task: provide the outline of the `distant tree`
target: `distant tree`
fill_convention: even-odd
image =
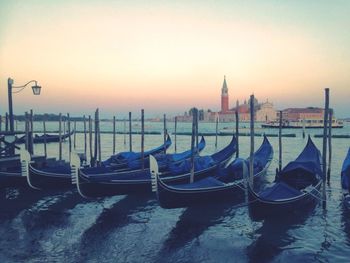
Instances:
[[[189,110],[189,115],[192,116],[193,116],[193,111],[197,108],[194,107]]]
[[[199,120],[204,120],[204,110],[202,109],[198,111],[199,116]]]

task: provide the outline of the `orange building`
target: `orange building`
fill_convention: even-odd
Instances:
[[[235,117],[236,109],[238,113],[240,121],[250,121],[250,102],[245,101],[240,106],[238,100],[236,103],[236,107],[230,108],[229,105],[229,101],[228,88],[225,75],[223,83],[221,90],[221,110],[217,112],[207,111],[202,110],[202,115],[200,119],[201,120],[209,122],[215,122],[218,117],[220,122],[234,122],[236,118]],[[256,98],[254,102],[255,120],[262,122],[268,121],[272,121],[276,119],[276,112],[273,107],[273,104],[267,101],[263,103],[259,103]],[[183,116],[177,116],[177,121],[189,122],[193,120],[191,114],[186,112]]]
[[[282,116],[283,120],[290,121],[308,120],[323,120],[324,110],[323,108],[307,107],[309,108],[288,108],[283,110],[282,112]]]
[[[221,113],[225,113],[229,111],[229,98],[227,85],[225,76],[224,75],[224,80],[223,85],[221,91]]]

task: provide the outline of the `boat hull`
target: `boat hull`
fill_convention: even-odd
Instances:
[[[22,177],[21,172],[1,172],[0,170],[0,188],[13,187],[19,187],[26,186],[27,184],[26,177],[23,176]]]
[[[350,211],[350,193],[346,193],[348,194],[344,194],[343,197],[343,204],[344,208],[348,211]]]
[[[65,174],[63,173],[49,173],[39,169],[37,169],[31,165],[29,165],[28,177],[28,183],[29,183],[31,187],[41,189],[48,189],[46,188],[52,189],[69,188],[73,187],[70,173]]]
[[[246,190],[246,186],[243,180],[234,184],[228,184],[224,186],[220,186],[207,188],[183,189],[176,188],[176,184],[173,188],[171,185],[165,183],[165,180],[161,179],[157,181],[157,198],[159,203],[161,207],[166,208],[170,208],[189,207],[207,203],[226,203],[236,201],[245,195]],[[262,171],[254,175],[254,182],[258,182],[266,173],[271,161],[269,161]]]
[[[75,174],[78,191],[83,197],[97,197],[119,195],[149,193],[152,191],[152,181],[150,171],[150,169],[134,171],[117,172],[101,173],[94,172],[93,174],[86,174],[86,171],[79,169],[76,175]],[[194,180],[198,180],[205,177],[215,174],[218,169],[231,159],[236,150],[236,138],[233,136],[230,144],[220,151],[210,156],[213,161],[209,167],[205,168],[195,171],[194,176]],[[176,184],[189,182],[190,178],[190,172],[187,170],[184,174],[176,175],[183,171],[179,171],[174,174],[172,171],[167,171],[162,174],[164,182],[171,184]],[[145,177],[144,172],[148,173]]]
[[[254,191],[250,186],[248,187],[249,209],[250,216],[254,219],[258,220],[267,218],[271,216],[275,216],[288,215],[288,214],[312,207],[317,203],[320,197],[319,191],[322,184],[321,180],[310,192],[296,197],[283,200],[267,200],[260,198],[258,194],[254,192]]]
[[[222,203],[223,199],[226,202],[232,202],[236,200],[240,195],[244,195],[244,190],[241,190],[243,186],[239,187],[238,185],[217,188],[207,189],[198,189],[191,191],[181,191],[167,187],[167,185],[161,184],[158,183],[157,197],[159,203],[162,208],[175,208],[197,206],[195,205],[206,203],[214,203],[218,202]]]
[[[115,175],[115,180],[101,181],[97,182],[91,180],[83,174],[80,169],[78,172],[77,184],[78,190],[81,195],[85,197],[100,197],[120,195],[125,195],[148,194],[152,192],[152,183],[151,176],[149,173],[149,179],[139,180],[118,180],[118,174]],[[172,185],[184,183],[188,182],[190,179],[190,174],[186,174],[182,175],[174,176],[169,176],[162,178],[165,182]],[[198,180],[202,178],[206,177],[215,173],[219,166],[215,166],[201,171],[195,172],[195,180]]]

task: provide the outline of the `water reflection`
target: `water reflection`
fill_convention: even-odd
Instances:
[[[75,191],[57,192],[55,195],[51,194],[50,196],[43,198],[33,206],[29,209],[23,213],[22,218],[24,225],[29,232],[31,231],[38,230],[43,231],[48,228],[61,226],[67,224],[69,213],[68,211],[74,208],[77,204],[89,202],[85,199],[84,199]]]
[[[45,237],[50,236],[54,229],[60,226],[66,227],[67,223],[67,210],[73,207],[82,201],[78,194],[74,191],[63,192],[57,191],[52,191],[48,192],[42,191],[34,191],[28,188],[10,189],[18,191],[16,197],[13,199],[6,198],[1,201],[7,208],[5,215],[1,218],[3,219],[0,230],[1,239],[0,243],[0,247],[6,247],[2,255],[6,258],[20,261],[23,259],[29,261],[30,258],[35,258],[44,253],[42,246],[42,241]]]
[[[22,187],[9,187],[0,189],[0,205],[1,209],[0,218],[0,223],[15,218],[20,212],[29,208],[36,203],[41,199],[45,197],[50,196],[57,194],[53,191],[39,191],[32,189],[28,186],[24,186]]]
[[[221,224],[227,216],[234,217],[235,206],[243,202],[244,202],[244,196],[239,195],[234,203],[218,204],[205,205],[190,207],[184,210],[180,217],[175,226],[169,233],[167,238],[164,242],[160,251],[158,254],[159,259],[170,256],[170,255],[175,253],[199,237],[210,227]]]
[[[342,211],[341,216],[342,224],[344,231],[346,234],[346,242],[347,246],[350,246],[350,210],[348,209],[343,205],[342,206]]]
[[[298,228],[302,226],[310,215],[314,207],[311,209],[305,210],[292,213],[285,215],[272,216],[264,220],[262,225],[259,229],[255,231],[255,234],[259,236],[258,238],[254,240],[252,244],[247,247],[247,255],[249,259],[249,262],[253,263],[257,262],[261,263],[265,262],[269,262],[273,259],[283,251],[294,242],[297,240],[291,233],[290,235],[290,230]]]
[[[136,196],[138,195],[129,195],[119,201],[109,208],[105,208],[96,220],[94,224],[89,227],[81,236],[80,243],[78,250],[80,255],[78,262],[84,262],[92,256],[98,254],[100,249],[106,246],[105,242],[108,242],[108,237],[114,233],[116,229],[136,222],[131,215],[139,213],[146,209],[150,209],[150,207],[155,207],[157,204],[152,195]]]

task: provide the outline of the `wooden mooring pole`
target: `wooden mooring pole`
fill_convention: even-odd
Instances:
[[[29,121],[28,112],[25,112],[25,148],[28,152],[29,150]]]
[[[66,134],[66,119],[64,115],[63,118],[63,134]]]
[[[43,125],[44,141],[44,154],[46,158],[47,155],[47,142],[46,135],[47,137],[46,132],[46,115],[44,115],[43,120]]]
[[[237,100],[236,104],[235,117],[236,135],[237,149],[236,154],[236,158],[239,158],[239,101]]]
[[[92,136],[93,138],[92,127],[92,119],[90,114],[88,118],[89,126],[89,144],[90,160],[90,164],[92,167],[94,163],[93,158],[93,142],[92,144],[93,139]]]
[[[116,118],[117,117],[113,116],[113,155],[115,154],[116,146]]]
[[[98,147],[98,127],[97,129],[98,123],[97,117],[98,113],[98,111],[97,108],[95,112],[94,125],[94,151],[93,162],[93,166],[96,166],[97,161]]]
[[[279,135],[278,133],[279,139],[279,163],[278,172],[281,172],[282,168],[282,111],[279,111]]]
[[[253,183],[254,157],[254,95],[251,95],[250,98],[250,148],[249,167],[249,183],[253,190]]]
[[[97,136],[98,142],[98,166],[101,166],[102,159],[101,148],[101,135],[100,124],[99,113],[99,109],[97,109],[97,134],[98,138]]]
[[[215,136],[215,150],[217,150],[218,142],[218,128],[219,120],[219,116],[217,113],[216,117],[216,121]]]
[[[33,133],[34,129],[33,124],[33,111],[31,108],[30,113],[30,132],[29,134],[30,142],[29,152],[32,156],[34,153],[34,137]]]
[[[330,184],[331,169],[332,153],[332,131],[333,115],[333,111],[331,108],[329,111],[328,134],[328,154],[328,162],[327,179],[327,183]]]
[[[175,118],[175,136],[174,134],[175,138],[175,154],[177,151],[177,115]]]
[[[145,162],[144,153],[144,109],[141,109],[141,158],[142,166],[142,170],[144,170],[145,165],[144,160]]]
[[[72,146],[72,142],[70,134],[71,132],[71,126],[70,115],[71,114],[67,113],[67,126],[69,137],[68,136],[69,150],[68,148],[69,152],[69,161],[71,161],[71,156]]]
[[[199,126],[198,128],[199,122],[199,114],[197,109],[196,116],[196,120],[195,133],[196,135],[195,140],[196,138],[195,144],[196,154],[198,154],[198,146],[199,140],[198,142],[199,132]]]
[[[166,114],[164,114],[163,117],[163,127],[164,125],[163,130],[164,137],[163,135],[164,147],[164,152],[166,155],[166,144],[165,146],[167,134],[166,118]]]
[[[8,132],[9,130],[9,117],[8,113],[6,113],[5,118],[5,131]]]
[[[195,145],[195,141],[196,125],[195,123],[197,118],[196,114],[197,110],[196,108],[192,108],[194,109],[192,113],[192,128],[191,145],[191,168],[190,183],[192,183],[194,182],[194,178],[195,166],[194,162],[195,148],[194,150]]]
[[[83,115],[83,119],[84,135],[84,157],[86,161],[87,159],[87,139],[86,124],[86,119],[85,115]]]
[[[74,149],[76,149],[76,119],[74,122],[74,130],[73,145]]]
[[[329,117],[329,88],[326,88],[325,91],[325,102],[324,115],[324,119],[323,142],[322,160],[323,164],[323,188],[322,186],[323,194],[323,200],[322,205],[323,203],[323,208],[326,208],[326,187],[327,167],[327,121]]]
[[[62,115],[63,114],[59,113],[59,160],[62,160]]]
[[[129,114],[129,151],[132,152],[132,116],[130,111]]]
[[[124,117],[124,127],[123,131],[124,135],[124,150],[126,147],[126,120]]]

